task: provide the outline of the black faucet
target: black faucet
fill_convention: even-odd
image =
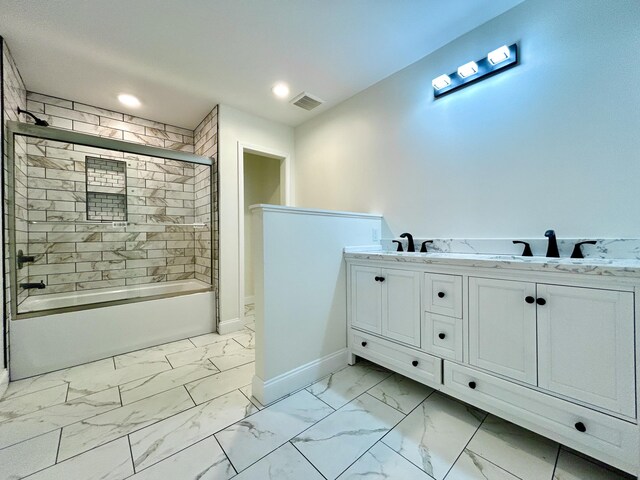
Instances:
[[[400,235],[400,238],[407,238],[407,244],[408,242],[407,248],[407,252],[415,252],[415,247],[413,237],[410,233],[404,233]]]
[[[423,253],[427,253],[427,244],[429,243],[433,243],[433,240],[426,240],[422,242],[420,252]]]
[[[398,240],[394,240],[391,242],[399,244],[396,251],[401,252],[403,251],[403,246],[401,241]]]
[[[515,241],[515,240],[511,242],[514,244],[523,244],[524,246],[523,252],[521,256],[529,257],[533,256],[531,248],[529,243],[522,241]]]
[[[544,235],[548,238],[548,247],[547,251],[546,256],[547,257],[559,258],[560,257],[558,249],[555,231],[550,229],[546,231]]]
[[[22,283],[21,282],[20,287],[24,289],[44,289],[47,287],[46,286],[42,280],[41,281],[40,283]]]
[[[582,252],[581,245],[586,244],[594,245],[598,242],[594,241],[582,241],[584,242],[579,242],[575,244],[574,249],[571,255],[571,258],[584,258],[584,256]]]

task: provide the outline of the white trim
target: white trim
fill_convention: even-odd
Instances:
[[[347,366],[348,357],[349,351],[345,348],[296,368],[269,380],[265,381],[255,374],[252,381],[252,394],[256,398],[264,405],[271,403],[330,374],[338,370]]]
[[[246,296],[244,302],[245,305],[252,304],[256,303],[255,302],[255,296],[253,295],[249,296]]]
[[[250,210],[260,209],[264,211],[271,211],[281,213],[327,216],[335,216],[333,217],[343,216],[353,218],[382,218],[382,214],[362,213],[358,212],[340,211],[295,207],[264,204],[251,205]]]
[[[0,372],[0,399],[2,398],[8,387],[9,381],[9,376],[8,371],[6,368],[1,371]]]
[[[241,319],[238,317],[232,319],[224,321],[220,321],[218,324],[218,334],[223,335],[230,333],[240,330],[244,327],[245,323],[244,319]]]
[[[238,196],[237,200],[238,208],[238,315],[244,317],[245,285],[245,269],[244,246],[245,239],[244,224],[244,153],[250,153],[280,160],[280,186],[281,196],[280,200],[283,205],[289,205],[291,201],[291,167],[290,156],[288,153],[265,147],[253,144],[238,142],[237,147],[237,178]],[[230,327],[219,325],[218,330],[222,334],[222,330],[233,331]]]

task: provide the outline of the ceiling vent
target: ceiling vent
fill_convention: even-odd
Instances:
[[[306,92],[303,92],[294,98],[291,102],[292,104],[309,111],[315,108],[324,103],[324,101],[317,97]]]

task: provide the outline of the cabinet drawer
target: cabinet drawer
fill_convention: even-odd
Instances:
[[[444,358],[455,360],[462,361],[463,348],[462,335],[462,319],[455,318],[426,312],[423,314],[422,337],[422,347],[425,351]]]
[[[639,433],[637,425],[571,403],[451,362],[444,361],[444,391],[477,406],[583,452],[626,471],[636,471],[638,464]],[[578,431],[584,427],[585,431]]]
[[[424,278],[424,298],[425,302],[424,309],[430,312],[451,317],[462,318],[462,277],[457,275],[439,274],[425,273]]]
[[[351,353],[370,360],[420,382],[433,386],[439,386],[442,380],[441,369],[441,359],[367,334],[351,330],[349,338],[349,344]]]

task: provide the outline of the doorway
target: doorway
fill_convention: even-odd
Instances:
[[[239,249],[241,258],[240,267],[240,315],[244,315],[244,324],[254,322],[254,264],[252,243],[254,238],[252,230],[252,217],[249,207],[258,204],[287,205],[287,158],[262,151],[244,148],[242,152],[242,183],[240,228],[243,233],[241,237],[241,244]]]

